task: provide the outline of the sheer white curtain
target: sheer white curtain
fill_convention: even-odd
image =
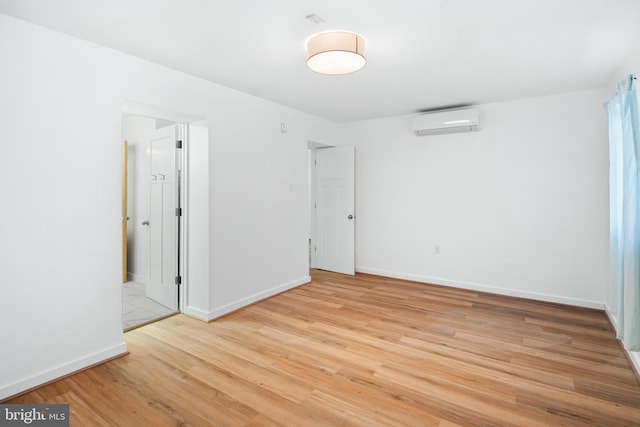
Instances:
[[[640,174],[640,120],[636,79],[633,74],[618,84],[618,92],[606,103],[609,125],[610,171],[610,256],[614,311],[618,324],[618,335],[627,350],[640,352]]]

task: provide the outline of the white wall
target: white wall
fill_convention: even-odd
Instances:
[[[330,142],[337,139],[337,125],[324,124],[325,134],[318,133],[318,120],[312,117],[291,113],[285,115],[279,106],[258,110],[253,107],[232,102],[225,102],[228,108],[220,113],[215,123],[210,120],[211,148],[210,154],[211,174],[211,236],[210,272],[213,282],[219,284],[211,289],[210,302],[213,309],[209,317],[215,317],[270,294],[280,291],[308,280],[308,238],[307,139]],[[280,122],[288,123],[288,133],[281,133]],[[270,282],[279,285],[265,289],[265,278],[271,278]],[[242,134],[239,138],[234,136],[240,129]],[[215,200],[226,200],[216,204]],[[228,224],[238,224],[234,228]],[[318,136],[311,136],[310,131]]]
[[[608,167],[606,118],[602,105],[604,90],[596,90],[478,106],[484,118],[484,130],[472,133],[419,137],[411,134],[411,115],[353,123],[345,126],[348,143],[356,144],[356,195],[357,229],[356,265],[358,271],[594,307],[603,307],[608,279]],[[441,254],[434,253],[437,245]]]
[[[0,253],[3,308],[0,312],[0,336],[3,342],[0,354],[0,399],[125,351],[121,319],[120,189],[121,119],[123,106],[127,100],[199,117],[209,121],[209,231],[190,228],[190,233],[208,233],[210,282],[193,284],[194,295],[210,299],[192,302],[203,318],[210,318],[258,298],[308,280],[307,243],[306,140],[331,141],[338,131],[332,123],[156,65],[0,14],[0,55],[4,60],[0,82],[0,114],[3,126],[3,154],[0,158],[0,201]],[[280,134],[280,122],[288,122],[289,133]]]
[[[183,275],[185,282],[189,284],[183,295],[183,312],[204,319],[209,319],[210,284],[210,269],[209,265],[210,253],[209,234],[210,236],[209,175],[209,140],[208,121],[190,122],[188,141],[183,147],[186,157],[186,195],[184,195],[185,215],[186,220],[183,224],[185,228],[186,238],[186,274]],[[190,232],[195,229],[199,232]]]

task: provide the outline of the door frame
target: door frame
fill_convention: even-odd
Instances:
[[[128,267],[127,260],[128,252],[127,248],[128,244],[128,237],[127,233],[128,227],[127,223],[128,219],[128,183],[129,185],[128,176],[128,144],[127,140],[122,140],[122,215],[121,222],[122,234],[121,238],[122,242],[122,284],[126,283],[128,280]]]
[[[316,253],[315,249],[318,232],[316,228],[316,210],[315,208],[317,199],[316,190],[317,184],[316,167],[316,154],[318,150],[329,148],[335,148],[339,146],[322,143],[316,141],[308,140],[307,143],[308,154],[307,158],[308,172],[309,209],[309,233],[310,245],[309,249],[310,253],[309,260],[309,268],[312,269],[316,268]],[[355,269],[356,246],[354,240],[354,267]]]
[[[186,122],[176,122],[176,140],[180,142],[180,147],[176,147],[176,191],[175,195],[176,207],[180,211],[180,215],[176,217],[176,240],[177,244],[176,251],[176,276],[182,280],[178,286],[177,305],[178,312],[183,312],[183,303],[185,295],[186,279],[186,256],[187,240],[186,242],[187,217],[185,213],[187,189],[187,182],[184,178],[187,174],[187,158],[186,151],[189,144],[189,124]]]
[[[183,115],[172,111],[130,102],[123,104],[122,116],[137,116],[150,119],[172,121],[176,126],[176,139],[182,141],[182,148],[176,154],[176,166],[180,171],[181,179],[176,184],[176,204],[182,211],[181,217],[177,218],[176,255],[176,275],[181,275],[181,283],[177,287],[177,311],[184,312],[186,298],[188,290],[187,248],[187,235],[188,223],[184,208],[188,205],[187,201],[188,189],[188,168],[189,126],[189,122],[199,121],[203,119]],[[126,257],[126,241],[123,241],[123,257]],[[123,203],[127,196],[123,193]],[[126,174],[123,169],[123,180]]]

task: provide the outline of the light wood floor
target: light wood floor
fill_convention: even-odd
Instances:
[[[408,426],[620,426],[640,426],[640,386],[603,312],[363,275],[352,277],[313,271],[313,282],[256,304],[208,324],[179,315],[124,334],[131,354],[91,369],[14,399],[11,403],[71,403],[71,426],[225,426],[315,426],[319,425]]]

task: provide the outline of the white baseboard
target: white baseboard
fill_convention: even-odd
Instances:
[[[305,276],[301,278],[275,287],[270,289],[250,296],[215,309],[209,312],[208,312],[206,321],[209,321],[227,314],[253,303],[296,287],[311,282],[311,276]]]
[[[616,316],[614,316],[609,307],[608,304],[605,304],[605,308],[604,309],[607,316],[609,320],[613,326],[616,331],[617,331],[618,327],[617,319]]]
[[[640,352],[634,352],[625,350],[624,351],[626,352],[638,377],[640,378]],[[618,324],[616,316],[612,313],[608,304],[605,304],[605,312],[613,326],[616,331],[618,330]]]
[[[206,322],[210,320],[208,315],[210,315],[208,311],[189,306],[188,306],[183,309],[183,313],[187,315]]]
[[[638,377],[640,377],[640,352],[631,352],[627,351],[627,352]]]
[[[565,297],[509,289],[474,283],[454,281],[445,279],[396,272],[364,267],[356,267],[356,271],[358,272],[400,279],[433,284],[465,289],[510,296],[524,298],[541,301],[557,303],[595,309],[605,309],[604,303],[600,302],[569,298]]]
[[[114,346],[86,356],[71,362],[51,368],[29,377],[7,385],[0,385],[0,401],[31,389],[56,380],[113,358],[127,353],[127,344],[124,342]]]

